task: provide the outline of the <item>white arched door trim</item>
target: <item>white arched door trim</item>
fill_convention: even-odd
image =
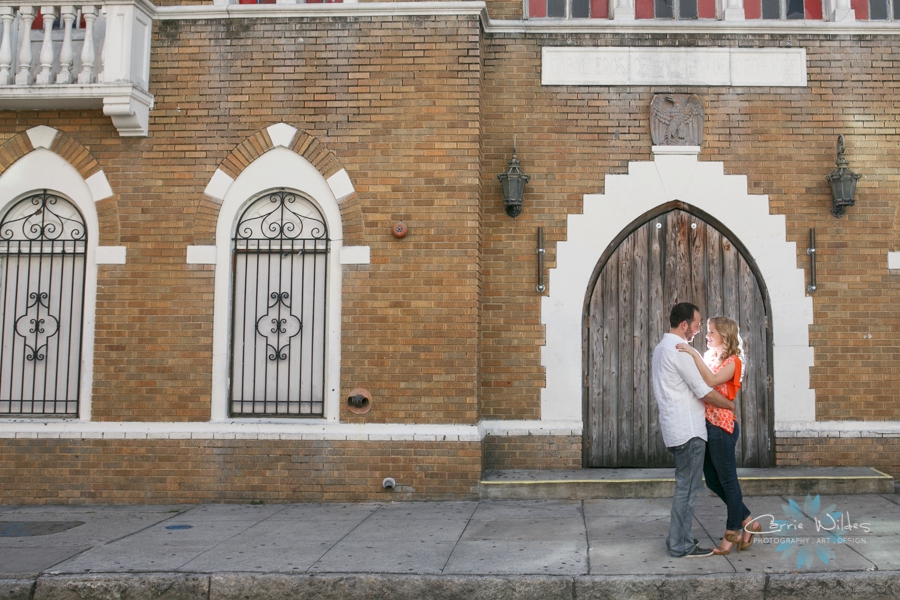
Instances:
[[[124,263],[124,247],[108,247],[98,248],[99,224],[95,203],[113,194],[102,171],[97,172],[87,180],[65,159],[48,149],[57,131],[50,128],[40,127],[29,131],[35,150],[23,156],[0,175],[0,214],[4,214],[11,203],[34,191],[46,189],[65,197],[76,205],[84,218],[88,234],[84,295],[84,308],[82,328],[81,364],[78,420],[90,421],[92,391],[96,301],[98,263]],[[53,420],[58,423],[59,417],[29,418],[29,421]]]
[[[748,195],[746,176],[724,175],[723,162],[698,162],[699,147],[654,147],[654,161],[629,163],[628,174],[606,176],[605,194],[584,195],[584,213],[568,216],[567,239],[557,245],[557,267],[549,271],[549,294],[542,298],[542,319],[546,332],[546,343],[542,350],[542,364],[546,370],[546,387],[542,390],[541,413],[543,422],[582,420],[582,349],[583,299],[593,271],[606,248],[630,223],[655,207],[677,199],[694,206],[716,218],[742,242],[756,263],[768,289],[771,308],[773,351],[773,393],[775,425],[815,421],[815,395],[809,384],[809,369],[813,364],[813,350],[809,345],[808,327],[813,321],[812,299],[806,296],[805,272],[797,267],[795,243],[786,241],[785,216],[769,214],[767,195]]]
[[[236,220],[243,207],[263,193],[276,188],[285,188],[300,192],[315,204],[325,219],[331,241],[328,262],[328,282],[326,320],[327,333],[325,350],[326,362],[325,370],[326,376],[325,421],[337,421],[339,412],[341,272],[340,259],[343,236],[341,218],[338,202],[327,180],[308,160],[284,146],[278,146],[266,152],[246,167],[237,178],[228,184],[221,197],[222,201],[217,223],[215,254],[215,284],[211,418],[213,422],[228,420],[228,363],[232,293],[231,268],[232,239]],[[241,417],[239,422],[260,421]]]

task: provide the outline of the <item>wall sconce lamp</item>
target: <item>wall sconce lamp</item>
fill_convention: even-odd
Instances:
[[[508,167],[505,172],[497,175],[502,187],[504,203],[506,212],[509,216],[514,218],[521,214],[525,185],[531,177],[525,174],[520,167],[520,162],[516,156],[516,142],[514,137],[514,146],[513,155],[508,163]]]
[[[845,213],[847,208],[854,205],[857,182],[863,175],[850,171],[848,162],[844,156],[844,135],[839,135],[837,139],[837,153],[836,164],[838,168],[831,172],[826,178],[830,183],[832,191],[832,215],[840,219]]]

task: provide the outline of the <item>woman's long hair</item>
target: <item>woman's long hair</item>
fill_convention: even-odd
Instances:
[[[736,322],[729,318],[722,316],[708,318],[708,324],[714,324],[723,341],[723,347],[720,355],[716,350],[711,348],[707,351],[706,358],[708,363],[720,364],[730,356],[734,356],[743,360],[743,341],[740,335],[739,328]]]

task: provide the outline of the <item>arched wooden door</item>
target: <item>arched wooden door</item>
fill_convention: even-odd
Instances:
[[[705,353],[706,317],[724,314],[739,323],[745,350],[745,372],[741,391],[736,398],[736,412],[742,435],[737,450],[738,467],[763,467],[772,465],[771,431],[770,336],[768,331],[766,294],[748,260],[728,237],[710,223],[710,217],[689,213],[683,203],[672,203],[654,214],[648,214],[637,222],[634,229],[609,248],[600,261],[585,306],[585,412],[584,463],[586,467],[661,467],[675,464],[662,441],[650,378],[651,355],[654,348],[668,328],[668,313],[674,304],[685,301],[696,303],[703,317],[703,327],[693,345]]]

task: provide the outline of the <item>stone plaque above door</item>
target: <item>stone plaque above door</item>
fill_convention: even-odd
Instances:
[[[806,53],[804,48],[660,48],[628,47],[602,48],[543,47],[542,52],[542,85],[593,85],[616,86],[672,85],[689,86],[728,86],[807,87]]]

